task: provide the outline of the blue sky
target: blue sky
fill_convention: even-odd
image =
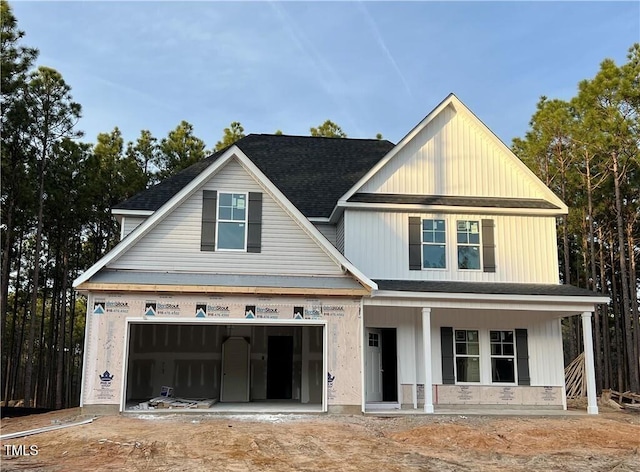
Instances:
[[[78,126],[86,133],[84,141],[95,142],[96,135],[119,126],[126,140],[134,140],[144,128],[160,139],[185,119],[194,125],[196,134],[212,148],[231,121],[240,121],[248,133],[271,133],[279,129],[286,134],[309,135],[309,128],[330,119],[339,124],[350,137],[375,137],[377,132],[396,143],[450,92],[453,92],[509,146],[513,137],[524,135],[540,95],[567,100],[575,95],[578,81],[595,76],[604,57],[624,64],[628,48],[640,39],[640,2],[155,2],[46,2],[12,1],[19,27],[26,32],[24,43],[40,49],[38,64],[58,69],[72,89],[73,98],[83,106],[83,117]]]

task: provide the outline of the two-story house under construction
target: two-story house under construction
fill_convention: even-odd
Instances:
[[[213,399],[212,409],[351,412],[401,408],[427,413],[468,408],[566,408],[561,323],[562,317],[583,316],[589,413],[597,413],[590,317],[596,305],[609,300],[586,290],[559,284],[555,220],[569,210],[455,95],[450,95],[396,145],[384,140],[348,139],[252,134],[112,209],[121,224],[122,242],[76,280],[74,286],[88,297],[81,407],[96,412],[123,412],[159,394],[163,386],[171,386],[176,397]]]

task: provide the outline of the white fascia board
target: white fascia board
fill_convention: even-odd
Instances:
[[[515,208],[485,207],[452,206],[440,205],[399,204],[381,203],[346,202],[338,204],[340,208],[345,208],[357,210],[384,210],[389,211],[412,212],[447,213],[481,214],[504,215],[523,215],[527,216],[531,215],[540,216],[558,216],[566,214],[558,209]]]
[[[234,156],[240,150],[234,144],[228,150],[175,195],[135,229],[123,240],[119,243],[109,252],[77,278],[73,281],[73,287],[76,287],[89,279],[108,264],[116,260],[160,222],[169,213],[186,199],[207,180]]]
[[[324,217],[309,217],[308,220],[313,223],[331,223],[330,218]]]
[[[597,304],[609,302],[609,297],[584,296],[586,297],[566,296],[536,295],[495,294],[456,293],[442,292],[406,292],[378,290],[372,294],[372,297],[407,298],[438,299],[460,299],[510,301],[529,301],[560,302]]]
[[[128,216],[135,216],[146,217],[151,215],[155,212],[152,210],[141,210],[119,209],[112,209],[111,212],[115,217],[115,215]]]
[[[249,172],[260,182],[263,187],[300,225],[315,242],[339,265],[354,276],[364,285],[368,287],[372,290],[377,290],[377,284],[370,279],[342,255],[313,224],[310,220],[303,215],[286,197],[240,149],[236,149],[235,154],[241,164]]]
[[[520,295],[473,293],[423,292],[400,292],[389,290],[377,290],[371,294],[370,298],[365,298],[364,305],[385,305],[385,299],[392,301],[405,301],[422,306],[431,302],[445,302],[437,304],[442,307],[452,307],[457,303],[467,306],[471,303],[476,304],[492,303],[501,304],[506,303],[511,305],[510,310],[516,306],[521,310],[536,309],[536,304],[542,304],[546,306],[545,311],[550,308],[560,310],[569,308],[573,311],[593,311],[596,305],[609,303],[609,297],[583,297],[540,295]]]

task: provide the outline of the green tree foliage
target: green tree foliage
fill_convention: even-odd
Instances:
[[[311,136],[321,137],[338,138],[346,138],[347,134],[344,132],[340,126],[330,120],[326,120],[326,121],[317,127],[311,127],[310,130]]]
[[[201,160],[205,157],[205,143],[194,135],[192,125],[186,121],[182,121],[174,130],[170,131],[167,137],[162,140],[158,148],[158,153],[154,162],[158,170],[158,175],[159,181],[173,175],[195,163]]]
[[[81,110],[81,105],[73,101],[70,92],[71,88],[65,82],[60,73],[51,68],[41,66],[33,72],[27,85],[26,98],[26,105],[31,121],[28,131],[32,138],[32,146],[39,160],[37,168],[38,210],[36,217],[36,226],[34,250],[34,261],[32,299],[29,314],[29,322],[24,390],[25,404],[30,405],[33,362],[32,361],[36,326],[35,322],[40,283],[39,275],[42,240],[45,174],[48,160],[52,158],[51,150],[61,139],[75,137],[81,135],[73,129],[80,116]]]
[[[8,2],[1,0],[0,5],[0,134],[2,141],[0,146],[1,180],[1,194],[2,210],[1,214],[2,242],[2,271],[0,276],[1,290],[0,296],[1,326],[5,327],[8,304],[9,270],[13,254],[10,252],[14,245],[17,229],[24,226],[26,222],[17,220],[31,206],[29,189],[26,184],[30,158],[29,143],[22,131],[28,127],[29,119],[24,99],[26,91],[28,73],[38,55],[37,49],[24,46],[20,44],[25,33],[18,29],[16,19]],[[6,343],[3,343],[3,361],[7,361]]]
[[[24,311],[21,307],[28,302],[28,290],[22,291],[19,297],[13,294],[17,286],[25,283],[22,255],[25,240],[31,225],[35,198],[32,189],[34,185],[29,180],[35,160],[31,151],[30,141],[26,132],[29,128],[31,120],[26,105],[28,74],[38,54],[37,49],[24,46],[20,43],[26,33],[18,29],[17,21],[8,3],[2,0],[0,6],[0,110],[1,116],[0,127],[1,198],[2,208],[1,217],[2,271],[0,278],[1,289],[0,298],[2,345],[2,379],[17,375],[17,369],[14,363],[17,358],[11,354],[24,347],[16,339],[15,334],[20,323],[24,326]],[[14,283],[10,283],[11,273],[15,273]],[[2,388],[3,398],[6,398],[6,389]],[[9,309],[12,313],[9,320]]]
[[[570,214],[562,222],[562,230],[559,234],[562,255],[561,270],[565,282],[608,294],[613,304],[595,315],[595,344],[598,388],[640,391],[640,379],[638,362],[640,347],[640,328],[638,324],[638,255],[640,251],[640,232],[638,222],[640,211],[640,56],[640,45],[636,44],[629,51],[628,62],[618,67],[611,59],[604,60],[594,78],[580,82],[577,95],[570,101],[541,99],[524,139],[514,139],[513,148],[515,153],[570,206]],[[581,351],[578,319],[565,326],[567,360],[571,360]]]
[[[145,180],[145,187],[155,183],[156,177],[154,171],[154,167],[153,163],[157,162],[159,152],[157,139],[147,130],[142,130],[140,135],[134,144],[132,141],[127,144],[127,156],[135,161],[142,170]]]
[[[240,122],[232,122],[229,127],[223,130],[223,136],[221,140],[217,142],[215,148],[215,152],[226,148],[245,136],[243,127]]]

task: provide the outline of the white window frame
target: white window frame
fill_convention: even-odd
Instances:
[[[515,329],[506,328],[508,329],[488,329],[489,355],[489,379],[492,385],[518,385],[518,374],[517,357],[516,334]],[[491,349],[492,343],[491,336],[491,332],[511,332],[513,339],[513,355],[494,355]],[[499,359],[513,359],[514,378],[514,382],[502,382],[493,380],[493,372],[492,361],[494,358]],[[501,340],[500,344],[503,344]]]
[[[456,267],[458,271],[473,271],[480,272],[483,270],[482,249],[482,234],[481,219],[460,219],[456,218],[455,231],[455,235],[456,249],[455,251]],[[461,268],[460,265],[458,250],[459,247],[475,247],[478,246],[479,266],[477,269],[473,268]],[[466,222],[470,223],[475,222],[478,226],[478,243],[462,243],[458,242],[458,224],[462,222]]]
[[[223,252],[227,251],[232,252],[247,252],[248,225],[249,197],[248,192],[230,191],[219,191],[216,206],[216,220],[215,243],[215,250]],[[239,248],[235,249],[231,248],[220,248],[218,242],[220,232],[219,228],[220,228],[219,224],[228,222],[231,223],[240,223],[240,220],[236,220],[220,219],[220,210],[221,196],[224,194],[232,195],[232,200],[234,195],[245,195],[245,205],[244,232],[244,243],[243,248]]]
[[[447,232],[447,227],[448,225],[447,218],[443,217],[435,217],[429,217],[421,218],[420,232],[421,244],[421,266],[422,270],[427,270],[444,271],[448,270],[449,260],[448,249],[449,245],[447,239],[448,239]],[[424,246],[440,246],[444,244],[445,259],[445,263],[444,267],[424,267]],[[424,242],[424,221],[428,220],[433,222],[438,221],[442,221],[444,224],[444,243],[428,242]]]
[[[481,330],[477,328],[453,328],[453,342],[454,364],[454,377],[456,385],[482,385],[483,375],[482,361],[483,359],[482,353]],[[478,358],[478,366],[479,372],[478,381],[458,381],[457,362],[458,358]],[[478,347],[478,354],[458,354],[456,345],[457,341],[456,334],[457,331],[464,331],[466,332],[473,331],[477,333],[478,341],[477,339]]]

